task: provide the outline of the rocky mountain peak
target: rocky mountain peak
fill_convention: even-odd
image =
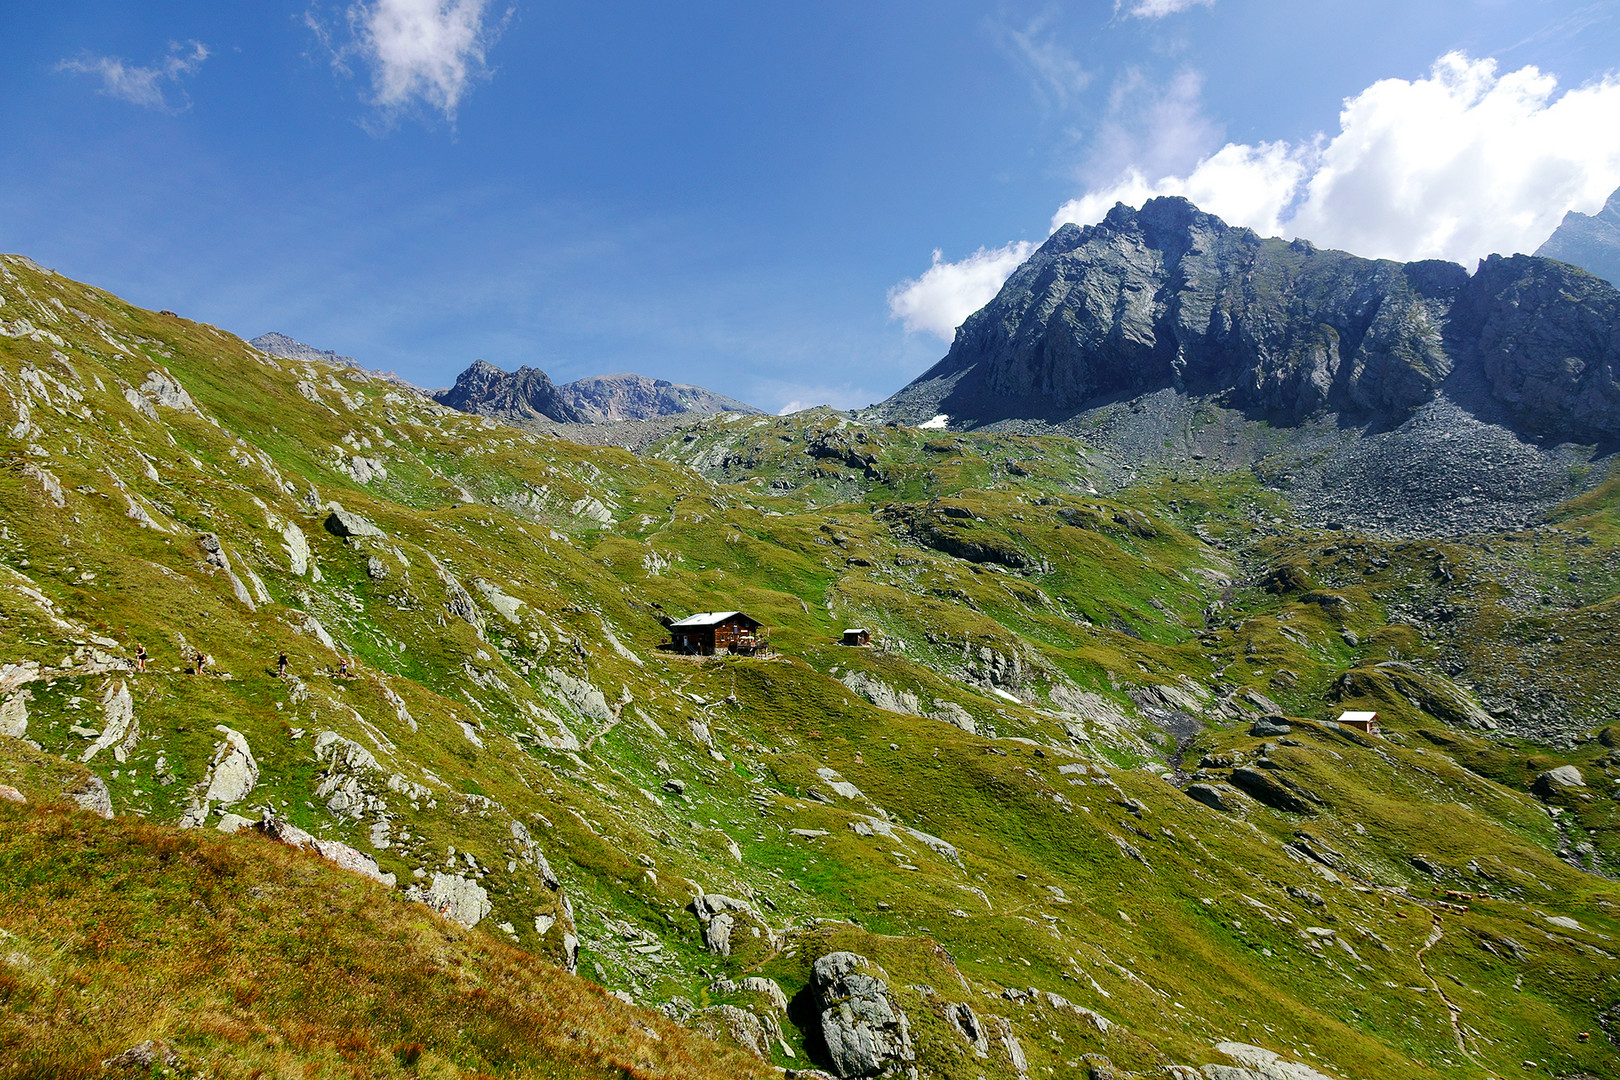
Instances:
[[[1355,423],[1397,423],[1448,386],[1470,407],[1530,438],[1601,443],[1620,437],[1620,387],[1613,327],[1620,296],[1613,287],[1551,260],[1522,256],[1489,259],[1473,277],[1455,263],[1371,260],[1297,241],[1265,239],[1202,211],[1183,198],[1159,198],[1135,210],[1120,203],[1096,226],[1062,226],[1009,278],[996,298],[962,324],[946,357],[882,406],[892,418],[920,422],[943,412],[961,427],[1019,419],[1059,423],[1106,402],[1164,390],[1209,397],[1254,419],[1289,426],[1334,413]]]
[[[1616,189],[1598,214],[1588,215],[1573,211],[1567,213],[1557,230],[1534,253],[1539,256],[1555,259],[1578,266],[1620,287],[1620,189]]]
[[[754,407],[698,386],[675,383],[631,373],[591,376],[557,386],[540,370],[525,366],[510,374],[482,360],[477,360],[459,375],[453,388],[433,393],[436,400],[453,408],[520,424],[540,419],[563,423],[609,423],[689,413],[699,415],[727,412],[759,413]]]
[[[541,419],[564,423],[585,422],[581,414],[560,395],[557,388],[545,372],[529,366],[520,367],[516,372],[508,373],[480,359],[475,361],[459,375],[454,386],[434,393],[435,400],[460,411],[517,421]]]

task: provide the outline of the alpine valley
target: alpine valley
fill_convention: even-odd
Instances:
[[[1620,291],[1579,267],[1537,256],[1399,264],[1255,236],[1172,198],[1053,233],[920,379],[870,410],[765,416],[711,392],[621,375],[557,387],[541,372],[476,365],[437,399],[341,358],[291,343],[262,351],[212,326],[136,307],[13,255],[0,264],[0,1077],[857,1077],[1277,1080],[1620,1076]],[[671,619],[739,610],[769,642],[751,655],[690,656],[663,647]],[[627,449],[572,440],[601,421],[647,425]],[[1335,722],[1355,710],[1378,713],[1375,733]]]

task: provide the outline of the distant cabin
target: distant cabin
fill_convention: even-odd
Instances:
[[[1370,735],[1379,734],[1378,713],[1370,711],[1347,711],[1340,715],[1337,722],[1343,726],[1350,727]]]
[[[765,641],[758,631],[763,624],[745,613],[737,611],[699,613],[668,624],[672,646],[676,652],[693,655],[714,655],[721,652],[752,654],[763,648]]]
[[[865,646],[870,644],[871,636],[868,630],[864,628],[848,628],[843,631],[842,644],[846,646]]]

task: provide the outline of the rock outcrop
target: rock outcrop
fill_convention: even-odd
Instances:
[[[397,878],[393,873],[383,873],[375,860],[354,848],[337,841],[318,838],[265,809],[255,827],[266,836],[286,845],[311,852],[343,868],[391,887],[396,884]]]
[[[852,952],[835,952],[818,958],[812,966],[811,988],[821,1020],[822,1033],[826,1048],[837,1075],[845,1078],[868,1077],[890,1072],[911,1063],[915,1058],[907,1017],[895,1004],[883,979],[869,960]]]

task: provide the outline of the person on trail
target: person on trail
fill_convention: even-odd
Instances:
[[[208,656],[202,651],[198,649],[195,659],[195,665],[193,671],[194,676],[203,674],[208,662]]]
[[[349,665],[349,659],[340,656],[337,674],[339,678],[347,678],[350,676]]]
[[[137,643],[135,657],[136,672],[145,672],[148,655],[143,643]]]
[[[288,665],[288,657],[286,651],[279,652],[277,663],[277,676],[282,678],[286,677]]]

